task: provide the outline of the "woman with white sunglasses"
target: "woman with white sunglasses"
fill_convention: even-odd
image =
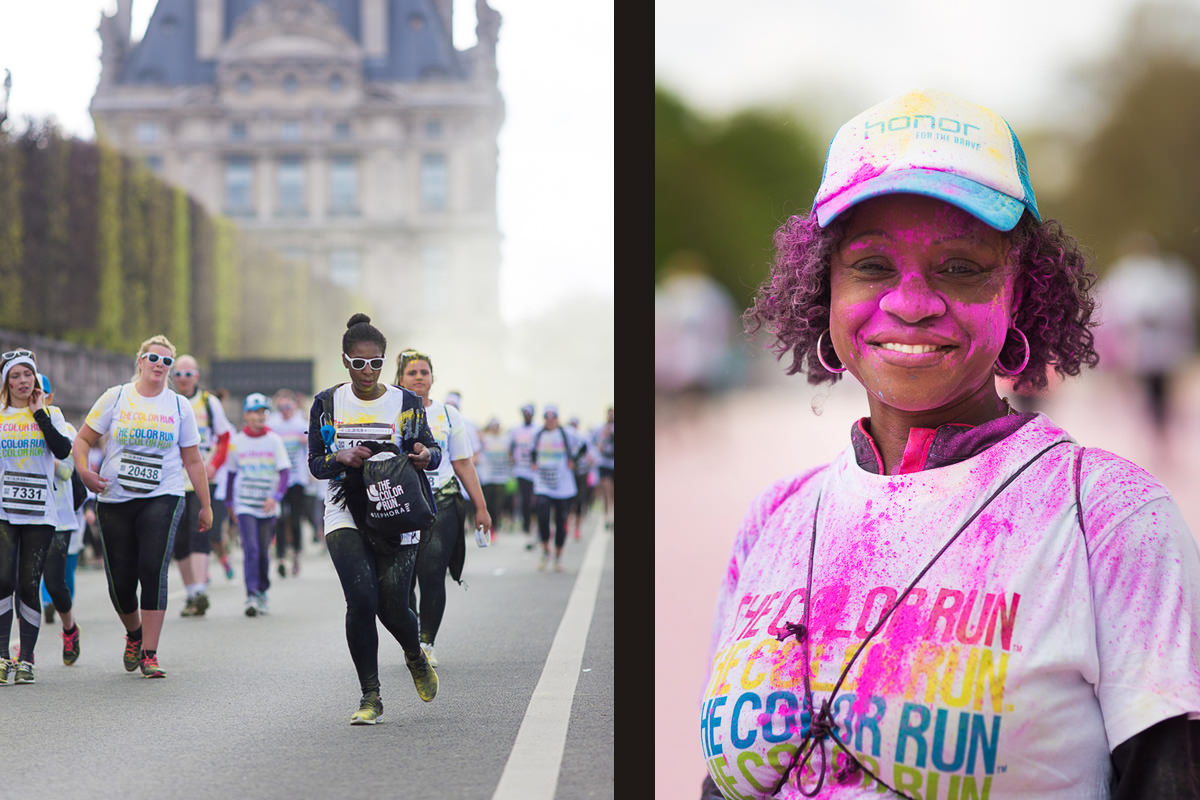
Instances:
[[[123,661],[126,672],[140,669],[144,678],[166,677],[158,663],[157,652],[167,601],[167,578],[174,538],[184,510],[184,472],[189,476],[200,501],[199,531],[207,530],[213,519],[205,468],[197,447],[200,440],[192,405],[168,387],[167,376],[175,358],[175,347],[161,334],[142,342],[136,361],[137,371],[131,382],[109,388],[94,404],[74,442],[75,467],[87,487],[98,495],[98,512],[110,597],[127,634]],[[99,473],[90,468],[87,455],[108,434]],[[140,608],[137,589],[141,587]]]

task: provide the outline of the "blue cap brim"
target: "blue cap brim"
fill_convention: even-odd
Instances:
[[[908,193],[927,196],[942,200],[966,211],[990,226],[1001,231],[1010,231],[1016,226],[1027,207],[1022,201],[979,183],[952,173],[923,169],[910,169],[901,171],[887,172],[857,184],[821,204],[816,210],[819,226],[825,227],[844,211],[865,200],[884,195]]]

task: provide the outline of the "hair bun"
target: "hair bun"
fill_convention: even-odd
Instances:
[[[347,328],[350,328],[357,324],[364,323],[369,324],[371,320],[368,315],[361,313],[356,313],[347,321]]]

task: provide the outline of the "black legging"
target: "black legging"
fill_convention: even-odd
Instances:
[[[70,540],[72,536],[72,530],[56,530],[53,534],[47,553],[44,565],[43,577],[46,590],[50,597],[54,607],[60,613],[69,613],[73,608],[71,593],[66,581],[66,567]]]
[[[378,554],[369,547],[359,531],[353,528],[339,528],[326,534],[325,543],[342,586],[347,605],[346,618],[346,638],[363,693],[380,690],[378,663],[378,643],[376,617],[400,644],[408,658],[417,658],[420,653],[417,617],[405,602],[405,588],[410,587],[418,545],[403,545],[395,555]]]
[[[194,491],[186,491],[184,498],[184,515],[179,529],[174,539],[173,552],[175,560],[183,560],[195,553],[211,553],[211,545],[209,531],[199,531],[199,515],[201,508],[198,496]],[[214,527],[217,521],[214,512]],[[212,495],[212,488],[210,484],[210,499]]]
[[[444,615],[446,600],[445,580],[453,551],[459,537],[463,536],[464,504],[455,496],[440,495],[437,499],[437,516],[430,529],[422,531],[412,588],[410,592],[410,607],[419,613],[420,623],[420,641],[434,643]],[[418,587],[420,595],[419,604],[417,597]]]
[[[481,485],[486,506],[492,516],[492,529],[499,529],[503,522],[506,512],[504,500],[506,487],[501,483],[490,483]]]
[[[522,522],[522,529],[525,534],[530,532],[534,506],[533,483],[532,479],[522,478],[518,477],[518,501]]]
[[[13,595],[15,590],[19,607],[20,660],[32,663],[41,620],[40,585],[45,558],[54,530],[52,525],[35,525],[13,524],[0,519],[0,656],[8,660],[13,612]]]
[[[132,614],[138,610],[138,584],[141,586],[141,610],[165,610],[167,605],[167,577],[175,536],[184,512],[184,497],[179,495],[160,495],[153,497],[110,503],[98,502],[98,518],[110,597],[118,614]]]
[[[539,540],[544,543],[548,543],[550,536],[551,514],[553,510],[555,532],[554,530],[555,547],[560,549],[564,546],[567,534],[567,516],[572,498],[553,498],[543,495],[536,495]]]
[[[279,523],[275,528],[276,557],[281,560],[285,557],[287,547],[291,546],[298,555],[302,550],[301,519],[305,516],[308,509],[308,501],[304,486],[300,484],[293,484],[287,488],[281,503]]]

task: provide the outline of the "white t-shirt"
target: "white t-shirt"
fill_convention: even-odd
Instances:
[[[191,404],[168,387],[154,397],[144,397],[137,392],[133,382],[108,388],[96,402],[85,419],[86,424],[102,436],[108,434],[99,474],[110,481],[97,502],[119,502],[162,495],[184,495],[185,483],[180,448],[198,445],[200,438]]]
[[[592,430],[591,440],[594,445],[597,466],[609,469],[614,469],[615,459],[615,423],[611,424],[606,423]]]
[[[225,433],[231,433],[235,430],[228,419],[220,398],[215,395],[198,389],[191,398],[183,398],[191,404],[200,438],[199,451],[202,461],[207,466],[216,448],[218,438]],[[226,475],[223,466],[213,477],[219,484],[225,480]],[[185,491],[195,490],[185,471],[184,475]]]
[[[457,480],[451,461],[472,457],[474,453],[467,428],[461,415],[456,408],[435,400],[425,407],[427,422],[434,438],[442,449],[443,454],[437,470],[427,471],[426,475],[435,493],[452,480]]]
[[[55,472],[54,493],[57,512],[55,530],[60,531],[66,530],[73,531],[78,527],[78,515],[73,506],[74,493],[72,487],[71,475],[74,470],[74,461],[69,455],[66,459],[55,461]],[[77,431],[71,423],[64,420],[64,434],[73,441]]]
[[[1003,490],[930,568],[853,665],[831,706],[837,734],[865,765],[895,788],[924,797],[1107,798],[1111,749],[1162,719],[1200,712],[1200,552],[1168,491],[1141,468],[1104,450],[1087,449],[1081,465],[1084,534],[1077,522],[1073,474],[1078,446],[1071,442],[1051,449]],[[766,798],[800,742],[804,648],[784,625],[803,623],[815,504],[820,494],[812,584],[814,601],[808,624],[810,678],[815,708],[829,697],[844,665],[898,596],[987,498],[1041,448],[1070,437],[1040,414],[1000,442],[959,463],[903,475],[877,475],[860,468],[850,447],[832,463],[777,483],[755,500],[737,536],[718,600],[710,652],[711,672],[701,699],[701,743],[710,774],[728,797]],[[830,767],[820,797],[880,797],[863,773],[840,785]],[[778,796],[794,800],[802,795],[789,783]],[[831,743],[825,740],[829,764],[835,764]]]
[[[278,434],[269,430],[260,436],[251,436],[244,431],[237,432],[231,438],[226,462],[229,470],[234,473],[233,490],[234,515],[246,514],[259,518],[279,517],[280,511],[278,503],[272,513],[265,513],[263,508],[267,499],[277,494],[281,470],[291,468],[284,442]]]
[[[536,452],[536,469],[533,480],[533,493],[557,499],[572,498],[578,492],[574,474],[568,462],[570,457],[578,452],[583,443],[581,439],[568,428],[560,425],[553,430],[541,429],[534,437]]]
[[[281,438],[285,446],[289,459],[289,487],[295,485],[308,486],[310,475],[307,457],[308,418],[298,412],[294,412],[290,419],[285,419],[280,413],[274,412],[268,417],[267,427]]]
[[[482,451],[480,460],[477,466],[477,472],[481,485],[494,484],[505,484],[512,476],[512,470],[509,458],[509,438],[501,433],[492,434],[485,431],[481,435]]]
[[[513,473],[516,477],[532,481],[534,477],[534,470],[530,461],[533,436],[540,427],[531,422],[530,424],[518,426],[511,430],[510,437],[512,443]]]
[[[330,452],[351,448],[367,441],[391,442],[399,447],[402,442],[402,433],[406,425],[411,425],[411,418],[406,418],[403,408],[404,390],[385,384],[385,394],[374,400],[363,400],[354,395],[351,385],[347,383],[335,388],[333,395],[333,409],[335,436]],[[352,515],[345,507],[336,503],[332,497],[334,483],[331,479],[326,486],[324,528],[326,534],[340,528],[356,528]],[[399,541],[403,544],[419,543],[420,531],[402,533]]]
[[[0,407],[0,518],[14,524],[31,525],[57,525],[58,507],[54,491],[55,477],[55,459],[46,442],[45,437],[29,408]],[[69,429],[60,409],[50,405],[46,410],[54,427],[66,436]]]

